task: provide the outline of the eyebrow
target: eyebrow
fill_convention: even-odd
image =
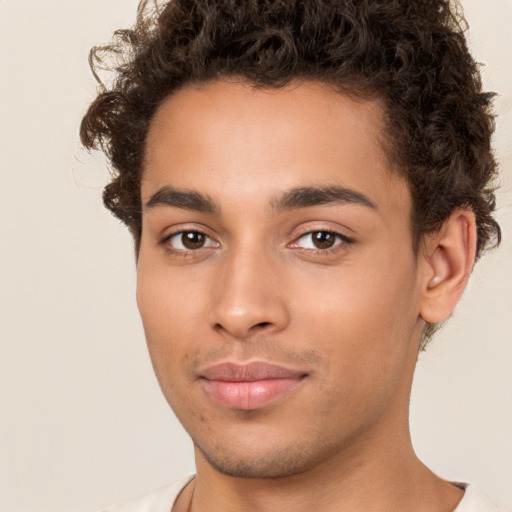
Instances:
[[[149,200],[145,205],[146,208],[151,209],[160,206],[166,206],[201,212],[210,213],[218,211],[219,209],[209,197],[198,192],[185,190],[179,190],[169,186],[164,186],[152,195]]]
[[[377,206],[365,195],[352,189],[347,188],[340,186],[329,186],[327,187],[300,187],[291,189],[272,202],[273,208],[277,211],[291,210],[329,204],[351,204],[364,206],[374,210],[378,210]]]
[[[328,186],[326,187],[299,187],[291,189],[271,201],[272,208],[277,211],[283,211],[299,209],[328,204],[352,204],[364,206],[371,209],[378,210],[377,206],[365,195],[352,189],[340,186]],[[164,186],[152,195],[144,207],[150,209],[161,206],[166,206],[207,213],[215,213],[221,210],[207,195],[194,191],[176,189],[170,186]]]

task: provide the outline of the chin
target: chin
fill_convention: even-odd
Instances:
[[[224,447],[216,447],[214,451],[206,449],[196,444],[196,447],[204,458],[214,469],[223,474],[237,478],[270,479],[285,478],[305,472],[312,468],[315,464],[315,457],[310,447],[291,446],[264,450],[264,453],[249,453],[245,450],[229,450]]]

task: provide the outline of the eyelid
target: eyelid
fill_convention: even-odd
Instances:
[[[288,246],[294,249],[302,249],[309,252],[327,253],[335,251],[345,245],[354,244],[354,239],[335,229],[323,227],[313,227],[305,230],[298,234]],[[314,234],[315,233],[328,233],[339,239],[333,246],[325,249],[317,248],[305,248],[298,245],[298,241],[306,237]]]
[[[326,225],[320,226],[313,225],[310,224],[301,228],[293,237],[292,241],[285,245],[289,248],[301,250],[310,253],[314,253],[325,254],[339,250],[347,245],[353,244],[355,241],[352,237],[345,234],[341,228],[334,228]],[[162,246],[168,251],[180,255],[187,256],[207,250],[219,248],[222,245],[209,232],[210,230],[206,227],[194,225],[179,225],[166,232],[157,243]],[[337,239],[332,247],[325,248],[303,247],[298,242],[306,237],[315,233],[327,233],[331,234]],[[172,239],[185,233],[198,233],[204,236],[206,240],[206,244],[197,248],[180,248],[176,247],[171,244]]]
[[[205,230],[195,227],[182,227],[175,229],[170,232],[165,234],[158,243],[163,246],[169,251],[182,254],[199,252],[203,249],[217,248],[221,245],[211,236],[205,232]],[[185,233],[197,233],[203,235],[210,242],[209,244],[196,249],[180,248],[173,247],[170,242],[173,238]]]

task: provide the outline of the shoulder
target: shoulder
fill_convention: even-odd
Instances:
[[[185,486],[193,478],[192,474],[173,483],[157,489],[146,495],[135,500],[104,509],[97,512],[169,512],[178,496]]]
[[[508,512],[503,509],[498,508],[489,498],[474,486],[466,484],[461,484],[461,487],[465,489],[465,493],[463,498],[454,512]]]

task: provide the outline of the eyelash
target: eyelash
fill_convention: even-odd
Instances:
[[[297,249],[302,249],[309,254],[315,254],[326,255],[338,251],[343,245],[349,245],[354,243],[353,239],[339,232],[329,229],[314,229],[306,231],[295,238],[288,246]],[[158,244],[162,246],[170,253],[183,257],[190,257],[197,253],[203,249],[207,249],[213,246],[200,247],[196,249],[177,249],[169,243],[174,237],[188,233],[201,235],[218,245],[212,238],[202,231],[194,229],[186,229],[167,234]],[[303,248],[297,246],[297,242],[302,239],[316,233],[322,233],[331,235],[340,240],[331,247],[323,249]]]
[[[205,248],[209,248],[211,246],[196,248],[198,249],[178,249],[172,246],[170,242],[173,238],[185,234],[196,234],[204,236],[207,239],[217,244],[212,238],[205,233],[199,230],[195,229],[184,229],[171,233],[163,238],[159,243],[161,245],[170,253],[183,257],[187,257],[194,256],[194,254]]]
[[[296,247],[299,249],[304,249],[309,254],[316,254],[325,255],[333,253],[340,250],[343,246],[353,244],[354,240],[340,232],[329,229],[313,229],[304,232],[294,239],[292,243],[292,247],[300,240],[308,236],[318,233],[328,234],[333,236],[340,241],[331,247],[323,249],[319,248],[306,248]]]

